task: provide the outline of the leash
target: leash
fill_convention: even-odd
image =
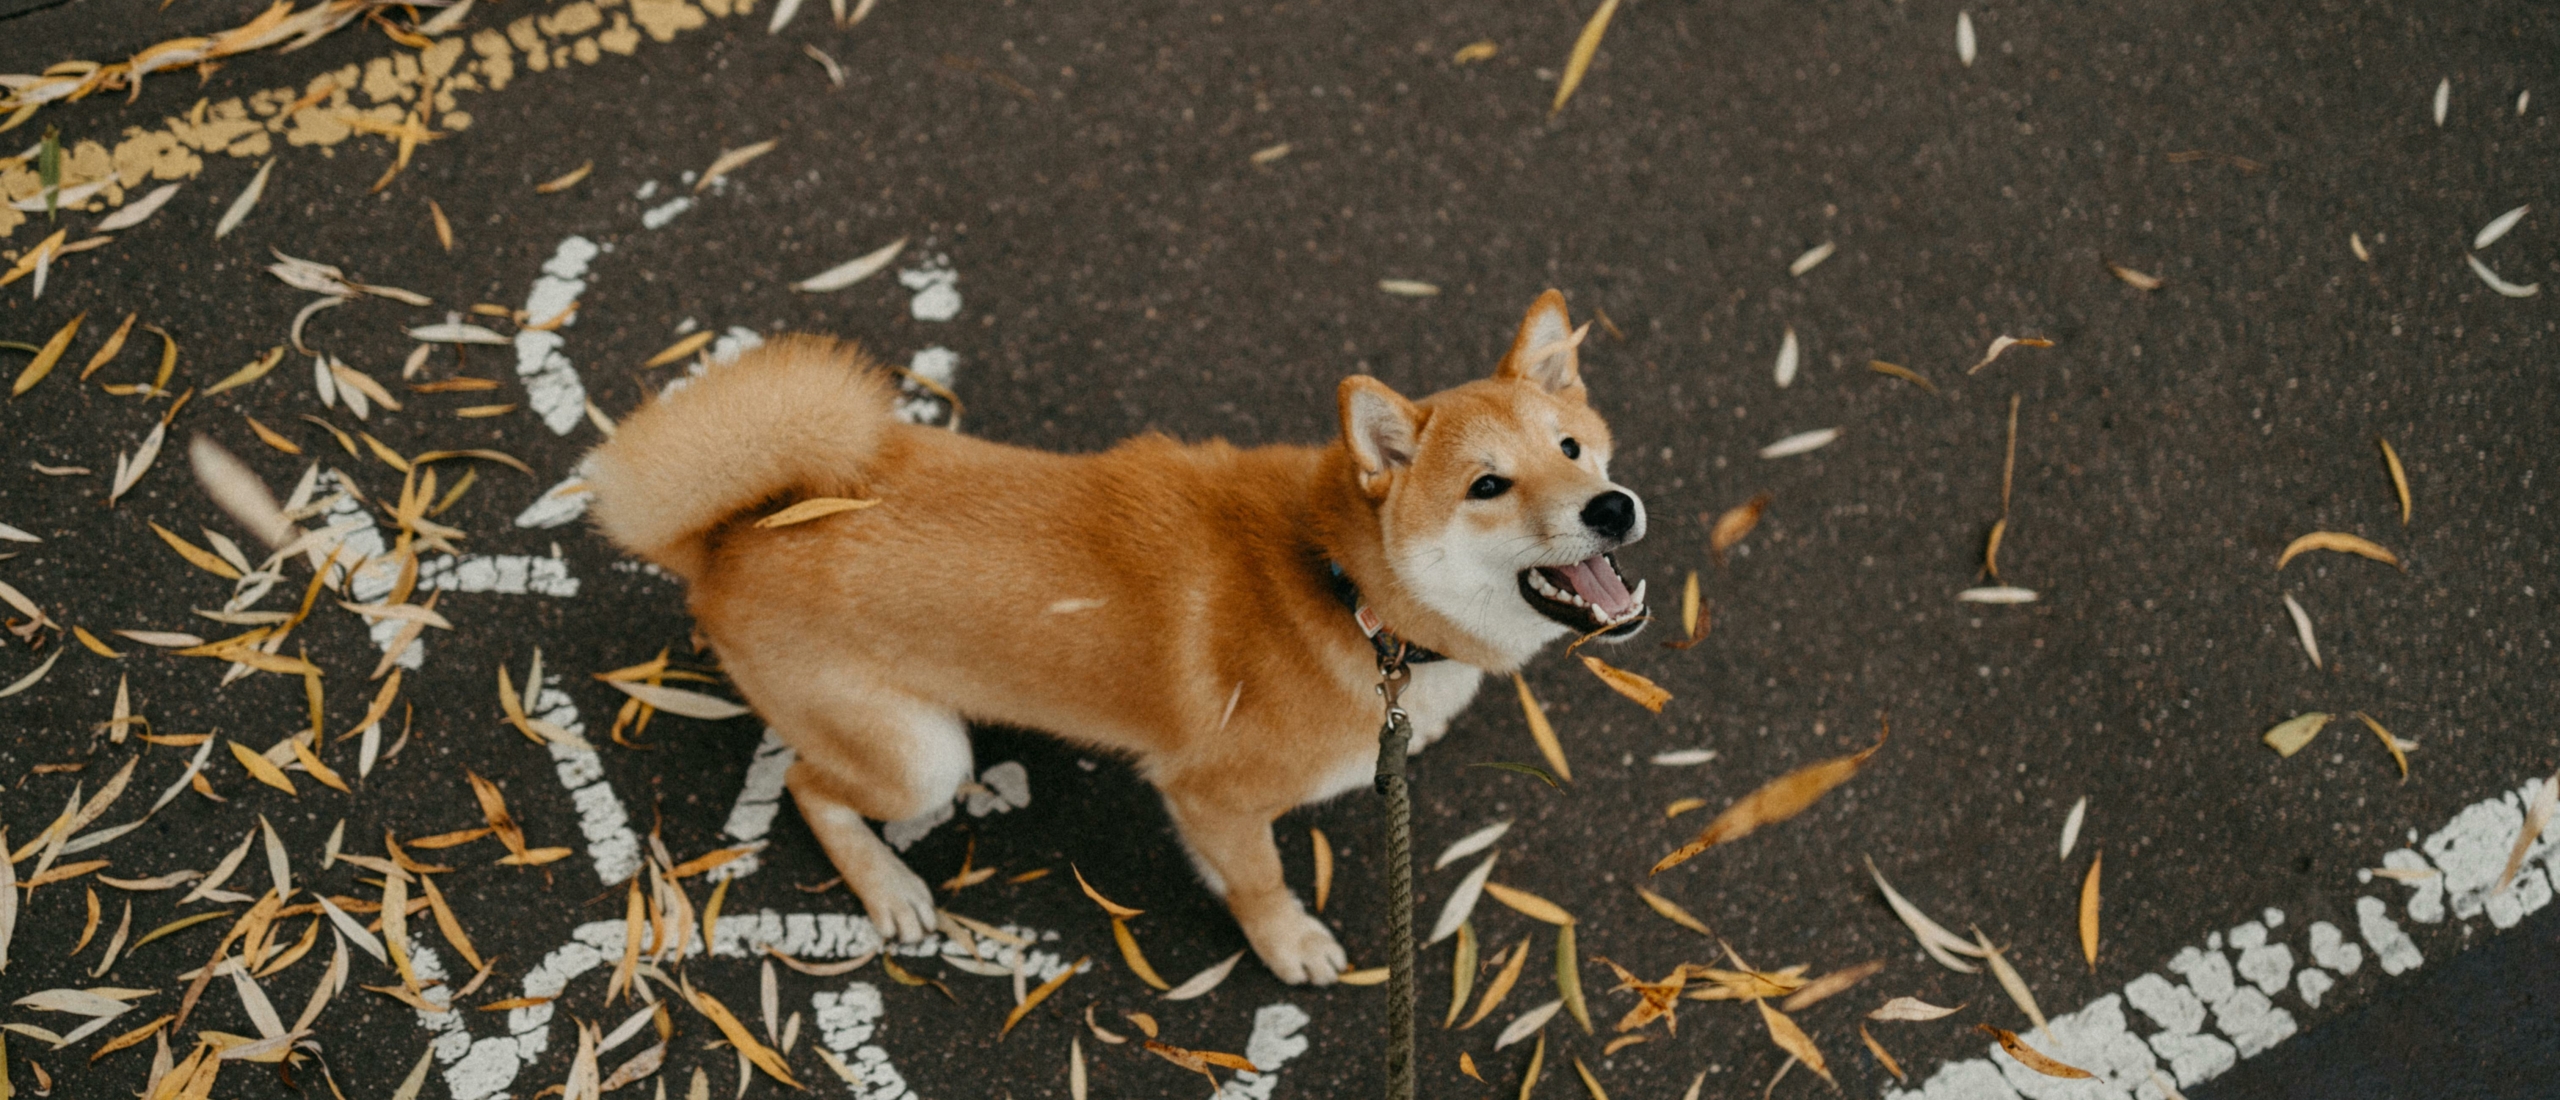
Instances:
[[[1412,676],[1407,664],[1415,648],[1400,639],[1378,645],[1379,687],[1385,706],[1375,773],[1375,788],[1385,800],[1387,817],[1387,889],[1389,904],[1389,954],[1387,1090],[1388,1100],[1413,1100],[1416,1094],[1414,1017],[1415,999],[1413,930],[1414,903],[1411,846],[1411,806],[1405,766],[1413,728],[1400,703],[1400,694]]]

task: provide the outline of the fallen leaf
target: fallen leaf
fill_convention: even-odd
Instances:
[[[1604,684],[1654,713],[1658,714],[1673,695],[1648,678],[1636,673],[1614,667],[1595,657],[1582,655],[1580,659]]]
[[[1976,35],[1967,11],[1960,10],[1957,23],[1956,40],[1957,50],[1961,64],[1969,69],[1976,57],[1977,48]]]
[[[1074,963],[1069,965],[1058,974],[1031,990],[1009,1013],[999,1035],[1000,1042],[1019,1021],[1084,967],[1089,959],[1081,957]],[[1240,953],[1225,964],[1230,969]]]
[[[426,201],[431,214],[433,228],[443,250],[449,253],[453,246],[453,233],[449,220],[438,203],[431,199]]]
[[[1320,914],[1325,908],[1330,892],[1333,869],[1333,853],[1327,837],[1320,828],[1311,828],[1310,833],[1314,870],[1314,908]]]
[[[1559,999],[1550,1001],[1527,1010],[1517,1017],[1499,1034],[1494,1043],[1494,1049],[1498,1050],[1540,1034],[1542,1029],[1564,1006],[1564,1002]]]
[[[1565,1007],[1587,1035],[1593,1033],[1590,1018],[1579,975],[1580,963],[1576,945],[1575,926],[1570,922],[1559,925],[1555,961],[1555,970],[1558,989]]]
[[[1832,1082],[1833,1078],[1818,1048],[1794,1021],[1776,1009],[1770,1007],[1764,998],[1755,998],[1752,1002],[1759,1011],[1773,1041],[1783,1050],[1800,1061],[1827,1082]]]
[[[1453,54],[1451,59],[1453,64],[1463,65],[1491,59],[1498,54],[1498,45],[1490,40],[1480,40],[1462,47]]]
[[[2019,338],[2003,335],[1998,337],[1990,344],[1985,356],[1966,371],[1968,375],[1976,373],[1999,357],[2011,347],[2049,348],[2054,346],[2052,340],[2033,338]]]
[[[148,525],[168,545],[190,564],[205,571],[236,582],[242,575],[241,571],[214,554],[188,542],[182,537],[154,522]]]
[[[1475,1011],[1460,1028],[1468,1030],[1487,1017],[1506,997],[1516,983],[1524,967],[1531,938],[1525,936],[1511,951],[1509,959],[1485,991]]]
[[[2036,602],[2041,596],[2036,590],[2012,586],[1992,586],[1972,588],[1960,591],[1956,597],[1960,602],[2001,605],[2012,605]]]
[[[720,1002],[710,994],[688,988],[683,989],[689,1003],[705,1016],[710,1019],[730,1044],[758,1069],[775,1079],[797,1090],[807,1091],[791,1074],[788,1066],[780,1054],[761,1042]]]
[[[2315,669],[2321,669],[2323,665],[2314,628],[2306,610],[2290,593],[2282,593],[2282,601],[2296,630],[2298,640]]]
[[[1883,374],[1904,380],[1920,387],[1932,394],[1940,393],[1938,388],[1927,378],[1908,368],[1891,362],[1879,360],[1871,360],[1867,367],[1873,372]]]
[[[1718,564],[1723,564],[1726,551],[1743,540],[1759,523],[1766,509],[1773,499],[1771,494],[1764,492],[1753,496],[1748,502],[1725,511],[1716,518],[1710,530],[1709,547]],[[1695,631],[1684,609],[1684,629]]]
[[[1787,998],[1780,1007],[1788,1012],[1796,1012],[1845,991],[1884,968],[1884,960],[1873,960],[1866,963],[1833,972],[1807,982]]]
[[[205,396],[210,396],[257,381],[262,378],[281,362],[285,350],[281,345],[270,349],[266,354],[242,367],[206,389]]]
[[[1151,987],[1161,991],[1169,991],[1172,987],[1160,977],[1145,958],[1124,919],[1115,918],[1112,922],[1113,934],[1125,962],[1134,975]]]
[[[235,740],[229,740],[228,744],[232,754],[251,775],[260,782],[290,794],[298,796],[298,792],[280,768],[260,754]]]
[[[2560,774],[2550,779],[2537,781],[2535,791],[2503,870],[2490,891],[2491,896],[2503,893],[2513,882],[2526,857],[2542,836],[2555,808],[2555,801],[2560,801]]]
[[[1441,289],[1435,284],[1423,281],[1407,279],[1382,279],[1378,284],[1380,290],[1392,295],[1406,297],[1428,297],[1437,296]]]
[[[1677,800],[1666,806],[1664,813],[1665,819],[1672,819],[1692,811],[1704,808],[1710,804],[1706,799],[1690,797]]]
[[[22,395],[43,380],[54,368],[62,357],[87,315],[84,310],[62,326],[42,347],[12,385],[11,397]]]
[[[2501,238],[2523,219],[2530,209],[2530,204],[2516,207],[2500,215],[2482,227],[2474,237],[2473,250],[2483,250]]]
[[[1840,428],[1827,428],[1798,433],[1785,437],[1762,448],[1757,454],[1764,459],[1776,459],[1804,454],[1821,448],[1837,440],[1841,433]]]
[[[1483,888],[1498,901],[1520,913],[1540,921],[1560,926],[1569,926],[1575,923],[1575,918],[1561,907],[1552,902],[1531,893],[1488,881]]]
[[[2383,743],[2398,768],[2402,783],[2406,783],[2408,776],[2407,759],[2403,751],[2400,741],[2364,712],[2358,711],[2357,716]]]
[[[641,365],[645,369],[658,367],[686,358],[709,344],[717,334],[711,330],[705,329],[684,337],[652,356]]]
[[[1572,774],[1559,741],[1543,710],[1518,672],[1512,675],[1532,738],[1554,772],[1566,782],[1572,781]]]
[[[1071,862],[1071,870],[1084,894],[1102,908],[1111,917],[1116,920],[1123,920],[1141,915],[1144,911],[1123,906],[1104,897],[1087,882],[1076,867]]]
[[[2006,960],[2004,954],[1991,946],[1986,936],[1976,926],[1975,931],[1975,943],[2001,986],[2020,1010],[2050,1039],[2048,1024],[2023,978]]]
[[[2387,469],[2393,483],[2400,506],[2402,521],[2405,527],[2410,521],[2412,513],[2412,497],[2404,467],[2388,439],[2377,436],[2376,441],[2385,460]]]
[[[1459,926],[1452,967],[1452,990],[1450,1002],[1444,1021],[1444,1029],[1453,1028],[1473,989],[1474,982],[1479,972],[1479,944],[1470,921]]]
[[[1827,241],[1807,250],[1790,263],[1788,270],[1791,276],[1800,277],[1830,258],[1836,251],[1836,243]]]
[[[1894,998],[1867,1014],[1868,1019],[1883,1021],[1930,1021],[1944,1018],[1961,1010],[1962,1006],[1947,1008],[1936,1006],[1912,997],[1902,996]]]
[[[2099,919],[2101,870],[2103,854],[2102,849],[2093,855],[2092,863],[2084,881],[2079,903],[2079,929],[2081,942],[2090,970],[2094,974],[2099,942]]]
[[[1518,1095],[1518,1100],[1529,1100],[1535,1087],[1539,1080],[1544,1058],[1545,1040],[1541,1032],[1533,1049],[1532,1057],[1524,1072]],[[1607,3],[1614,3],[1614,0],[1603,0]]]
[[[577,168],[557,177],[538,184],[534,188],[537,194],[551,194],[567,190],[583,180],[593,171],[594,163],[591,159]]]
[[[647,705],[668,713],[704,720],[723,720],[751,714],[749,707],[712,696],[686,690],[633,682],[615,681],[612,686]]]
[[[884,269],[902,253],[909,239],[902,237],[891,243],[855,259],[796,283],[790,284],[791,290],[807,293],[829,292],[853,285]],[[659,359],[653,359],[648,366],[663,365]],[[707,332],[700,334],[707,341],[711,334]],[[675,354],[674,358],[680,358],[688,352]],[[664,358],[663,362],[672,362],[673,358]]]
[[[1559,113],[1586,75],[1617,6],[1617,0],[1604,0],[1581,31],[1570,53],[1550,110],[1551,117]]]
[[[214,239],[219,240],[226,236],[240,224],[256,206],[268,181],[276,158],[270,157],[262,165],[249,184],[234,200],[216,226],[213,235]]]
[[[875,499],[868,500],[830,497],[820,497],[805,500],[759,519],[754,524],[755,528],[766,529],[796,525],[840,513],[868,508],[880,503]]]
[[[1290,142],[1282,142],[1258,150],[1249,156],[1248,161],[1257,166],[1265,166],[1284,158],[1294,149]]]
[[[2390,551],[2370,541],[2354,535],[2339,532],[2317,531],[2302,536],[2290,543],[2280,556],[2277,568],[2281,570],[2299,554],[2314,550],[2350,553],[2397,567],[2401,566],[2399,559]]]
[[[2127,284],[2144,291],[2154,291],[2164,286],[2164,281],[2157,277],[2120,264],[2108,263],[2107,267],[2116,277]]]
[[[1513,824],[1513,819],[1507,819],[1479,829],[1450,844],[1434,861],[1431,869],[1439,870],[1488,848],[1506,834]]]
[[[2332,716],[2324,712],[2309,712],[2284,721],[2269,729],[2262,736],[2262,741],[2284,757],[2289,757],[2305,746],[2321,732]]]
[[[1872,876],[1896,913],[1911,931],[1924,950],[1943,966],[1962,973],[1977,973],[1979,968],[1955,958],[1955,954],[1980,955],[1975,944],[1958,937],[1920,911],[1887,881],[1870,857],[1866,861]]]
[[[1464,1075],[1485,1084],[1485,1079],[1478,1070],[1470,1054],[1462,1051],[1459,1057],[1459,1071]]]
[[[2524,298],[2536,295],[2540,292],[2539,283],[2519,284],[2505,280],[2475,255],[2466,253],[2466,263],[2480,280],[2498,294],[2511,298]]]
[[[1690,859],[1711,847],[1743,837],[1765,825],[1782,822],[1804,811],[1827,792],[1854,776],[1889,737],[1889,723],[1885,724],[1875,744],[1860,752],[1830,759],[1789,772],[1732,804],[1687,844],[1659,860],[1648,874],[1657,874]]]
[[[140,224],[161,209],[180,188],[182,184],[170,183],[156,188],[142,198],[129,201],[122,207],[96,223],[92,230],[102,233],[117,232]]]
[[[1894,1059],[1872,1035],[1862,1022],[1860,1026],[1860,1035],[1866,1046],[1881,1065],[1899,1081],[1908,1082],[1908,1076]]]
[[[1205,969],[1179,985],[1163,993],[1162,1000],[1177,1001],[1193,999],[1210,992],[1225,980],[1245,953],[1240,951]]]
[[[2028,1068],[2044,1075],[2068,1079],[2093,1079],[2094,1075],[2084,1070],[2057,1061],[2030,1047],[2015,1033],[1984,1023],[1977,1023],[1977,1030],[1992,1035],[2006,1053]]]
[[[1790,387],[1798,372],[1800,359],[1799,342],[1795,330],[1790,326],[1785,328],[1773,370],[1775,385],[1782,389]]]
[[[1488,882],[1490,873],[1499,855],[1496,851],[1461,880],[1445,901],[1426,944],[1434,944],[1458,931],[1468,920]]]
[[[770,139],[746,146],[723,151],[696,182],[693,189],[695,193],[699,193],[730,172],[772,151],[778,143],[778,139]]]

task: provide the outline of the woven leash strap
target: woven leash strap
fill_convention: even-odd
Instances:
[[[1376,787],[1385,800],[1389,963],[1387,1073],[1388,1100],[1413,1100],[1416,1094],[1414,1017],[1415,997],[1413,929],[1414,903],[1411,851],[1411,807],[1405,766],[1412,730],[1409,718],[1398,702],[1398,695],[1409,675],[1400,655],[1381,657],[1382,693],[1387,701],[1376,770]]]

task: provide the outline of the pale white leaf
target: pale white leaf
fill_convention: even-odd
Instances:
[[[1429,297],[1438,295],[1441,291],[1439,286],[1425,281],[1406,279],[1381,279],[1378,285],[1380,290],[1392,295],[1407,297]]]
[[[9,541],[28,543],[41,543],[43,539],[13,525],[0,523],[0,538]]]
[[[2441,80],[2434,94],[2432,108],[2433,119],[2436,126],[2441,128],[2447,119],[2451,90],[2451,84],[2449,76]]]
[[[1989,586],[1972,588],[1960,591],[1956,597],[1960,602],[1988,604],[2021,604],[2034,602],[2039,599],[2039,593],[2034,590],[2013,586]]]
[[[1764,447],[1758,453],[1762,459],[1773,459],[1801,455],[1821,448],[1835,441],[1841,434],[1840,428],[1827,428],[1803,432],[1788,436]]]
[[[1797,375],[1800,357],[1797,333],[1789,326],[1785,330],[1775,364],[1774,373],[1776,385],[1781,388],[1789,387]]]
[[[2089,801],[2087,796],[2082,796],[2069,811],[2062,829],[2059,848],[2061,858],[2067,860],[2075,846],[2084,822],[2085,815]]]
[[[2289,592],[2281,598],[2296,630],[2299,641],[2316,670],[2324,667],[2313,626],[2306,610]]]
[[[1208,993],[1223,982],[1245,953],[1240,951],[1220,962],[1205,969],[1161,996],[1163,1000],[1178,1001],[1192,999]]]
[[[1945,1008],[1908,996],[1894,997],[1882,1006],[1868,1014],[1869,1019],[1881,1021],[1899,1021],[1922,1022],[1940,1019],[1953,1014],[1962,1008]]]
[[[2466,261],[2478,277],[2493,290],[2502,295],[2513,298],[2531,297],[2539,293],[2540,288],[2538,282],[2530,284],[2517,284],[2504,280],[2474,255],[2466,253]]]
[[[1956,46],[1961,63],[1968,68],[1973,64],[1977,54],[1977,45],[1975,32],[1968,12],[1960,10],[1956,30]]]
[[[1650,758],[1650,763],[1658,766],[1673,767],[1684,767],[1701,765],[1715,759],[1718,754],[1716,750],[1706,749],[1687,749],[1656,754]]]
[[[181,184],[169,183],[155,189],[145,196],[127,203],[120,209],[103,218],[93,229],[97,232],[114,232],[133,227],[150,218],[180,190]]]
[[[668,713],[705,720],[722,720],[751,713],[748,707],[701,693],[640,683],[614,681],[611,685],[647,705]]]
[[[1804,252],[1791,262],[1788,269],[1791,276],[1802,276],[1832,256],[1836,250],[1836,243],[1827,241]]]
[[[1540,1031],[1556,1014],[1563,1006],[1562,999],[1550,1001],[1525,1011],[1501,1032],[1494,1045],[1495,1050],[1526,1040]]]
[[[883,270],[897,258],[907,245],[908,238],[902,237],[887,245],[797,283],[790,284],[791,290],[814,293],[836,291],[855,284]]]
[[[210,438],[199,434],[190,441],[189,458],[199,484],[223,511],[272,551],[294,537],[295,529],[261,479],[246,464]]]
[[[1499,855],[1496,851],[1460,882],[1447,899],[1426,944],[1434,944],[1456,932],[1459,926],[1469,919],[1483,892],[1483,888]]]
[[[264,163],[248,185],[234,201],[216,226],[213,236],[217,241],[228,235],[243,221],[257,204],[268,181],[275,159],[271,157]]]
[[[448,322],[414,327],[407,330],[408,338],[425,343],[477,344],[503,346],[511,345],[513,340],[480,325],[458,322]]]
[[[1924,950],[1944,966],[1962,973],[1977,973],[1979,968],[1954,958],[1953,954],[1979,955],[1976,945],[1957,936],[1930,918],[1900,894],[1881,873],[1870,857],[1867,861],[1871,874],[1893,909],[1911,931]]]
[[[1433,871],[1442,869],[1458,861],[1485,850],[1507,833],[1513,824],[1512,820],[1506,819],[1472,832],[1452,843],[1437,857],[1432,866]]]
[[[2518,224],[2530,210],[2530,204],[2516,207],[2500,215],[2481,228],[2475,236],[2473,246],[2474,250],[2483,250],[2504,236]]]

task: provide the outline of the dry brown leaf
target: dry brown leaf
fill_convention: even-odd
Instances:
[[[1112,922],[1113,934],[1125,963],[1138,978],[1154,989],[1164,992],[1172,988],[1153,968],[1146,959],[1124,919],[1114,918]]]
[[[1770,1006],[1764,998],[1755,998],[1752,1003],[1757,1007],[1772,1039],[1778,1047],[1797,1059],[1826,1081],[1836,1084],[1819,1049],[1792,1019]]]
[[[2103,849],[2093,854],[2092,863],[2084,881],[2079,906],[2079,931],[2081,941],[2090,970],[2094,973],[2099,941],[2100,884]]]
[[[1978,1023],[1976,1029],[1994,1037],[2006,1053],[2028,1068],[2044,1075],[2068,1079],[2094,1079],[2094,1075],[2089,1072],[2052,1059],[2026,1044],[2017,1034],[1986,1023]]]
[[[1551,117],[1559,113],[1585,76],[1617,7],[1617,0],[1603,0],[1580,33],[1571,51],[1550,110]]]
[[[1691,797],[1677,800],[1666,806],[1664,814],[1666,819],[1672,819],[1695,810],[1704,808],[1711,803],[1704,799]]]
[[[2490,892],[2493,896],[2505,892],[2513,882],[2525,859],[2544,832],[2560,797],[2560,774],[2555,774],[2551,779],[2539,781],[2503,870]]]
[[[1559,779],[1568,782],[1572,781],[1572,773],[1558,739],[1545,713],[1520,675],[1515,672],[1513,678],[1529,729],[1533,740]]]
[[[1999,357],[2011,347],[2049,348],[2054,346],[2052,340],[2031,338],[2024,339],[2003,335],[1998,337],[1992,342],[1983,358],[1967,370],[1968,375],[1976,373]]]
[[[1663,642],[1663,648],[1685,650],[1693,647],[1703,641],[1712,628],[1711,614],[1702,602],[1698,574],[1693,570],[1688,573],[1684,586],[1681,607],[1683,637]]]
[[[450,222],[438,203],[431,199],[426,201],[430,210],[434,231],[443,250],[449,253],[452,249],[454,237]]]
[[[1899,1081],[1908,1082],[1908,1075],[1861,1022],[1860,1027],[1860,1035],[1866,1046],[1881,1065]]]
[[[1648,872],[1654,875],[1686,861],[1716,845],[1738,839],[1765,825],[1782,822],[1802,812],[1832,789],[1854,776],[1874,753],[1884,745],[1890,731],[1887,722],[1875,744],[1860,752],[1827,760],[1785,774],[1734,803],[1687,844],[1662,859]]]
[[[1634,888],[1647,906],[1659,915],[1680,926],[1712,938],[1714,934],[1706,924],[1681,906],[1667,898],[1639,885]]]
[[[2350,553],[2401,568],[2403,564],[2391,551],[2358,536],[2340,532],[2316,531],[2297,538],[2287,546],[2280,556],[2278,564],[2279,570],[2301,553],[2316,550]]]
[[[1575,918],[1560,906],[1534,894],[1492,882],[1486,882],[1484,891],[1510,908],[1534,919],[1560,926],[1569,926],[1575,923]]]
[[[1724,563],[1726,551],[1744,539],[1759,523],[1766,509],[1773,499],[1770,493],[1764,492],[1756,495],[1744,504],[1727,510],[1714,519],[1710,532],[1710,550],[1719,566]]]
[[[1931,394],[1938,394],[1938,388],[1927,378],[1906,367],[1883,360],[1871,360],[1868,365],[1869,369],[1874,372],[1898,378],[1919,386]]]
[[[1879,959],[1830,973],[1808,982],[1787,998],[1781,1006],[1786,1012],[1797,1012],[1848,989],[1884,968],[1885,962]]]
[[[1176,1065],[1207,1076],[1214,1090],[1221,1086],[1211,1070],[1211,1066],[1247,1071],[1256,1071],[1254,1065],[1243,1057],[1215,1052],[1190,1050],[1164,1043],[1151,1038],[1143,1043],[1144,1049]]]

